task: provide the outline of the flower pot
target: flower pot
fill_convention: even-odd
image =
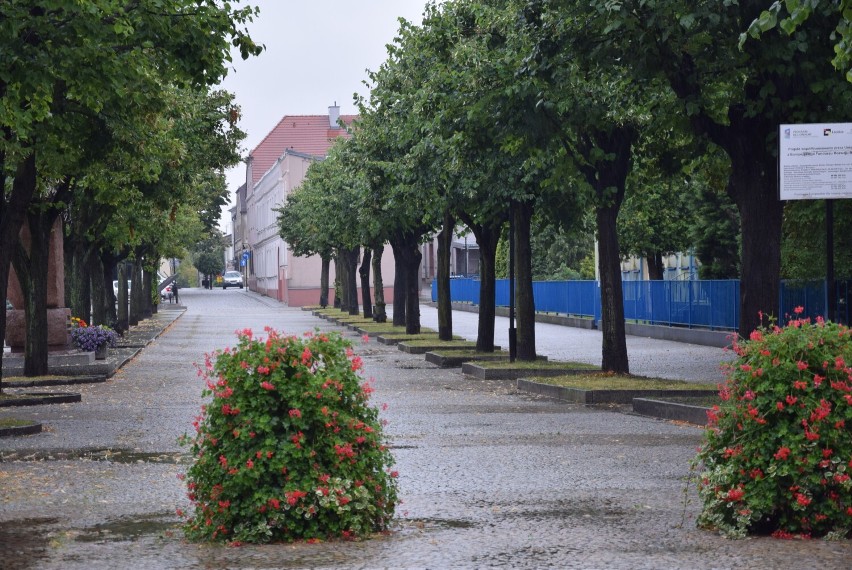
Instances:
[[[104,345],[96,349],[95,354],[95,359],[98,360],[105,360],[107,356],[108,350],[108,345]]]

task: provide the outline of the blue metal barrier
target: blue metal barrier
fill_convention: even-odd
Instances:
[[[687,280],[683,281],[622,281],[625,319],[659,325],[708,328],[716,330],[737,330],[740,316],[740,282],[736,280]],[[599,284],[595,281],[535,281],[533,287],[536,311],[599,319],[601,315]],[[779,304],[779,321],[783,322],[800,306],[804,308],[802,315],[814,319],[818,316],[826,317],[826,295],[825,280],[801,281],[783,280],[781,284]],[[453,301],[479,304],[479,279],[456,278],[451,280],[451,297]],[[850,281],[838,281],[837,288],[839,322],[849,323],[850,314]],[[496,306],[509,306],[509,285],[507,279],[497,279],[496,286]],[[436,285],[432,283],[432,300],[437,301]]]

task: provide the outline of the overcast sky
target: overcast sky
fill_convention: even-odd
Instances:
[[[242,113],[240,128],[247,133],[242,152],[244,156],[260,142],[285,114],[309,115],[326,114],[329,106],[337,102],[343,114],[354,114],[353,92],[366,95],[367,90],[362,82],[367,79],[366,69],[376,70],[387,57],[386,45],[392,42],[399,28],[398,17],[420,24],[426,0],[250,0],[246,3],[260,7],[260,14],[249,26],[249,32],[255,42],[266,45],[266,49],[261,55],[244,61],[235,53],[233,68],[220,86],[235,94]],[[241,164],[226,174],[231,195],[245,180],[245,165]],[[222,231],[230,232],[230,220],[226,214],[222,222]]]

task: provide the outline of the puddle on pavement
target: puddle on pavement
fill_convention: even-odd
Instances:
[[[457,519],[427,518],[407,518],[396,520],[400,527],[399,531],[403,533],[408,530],[423,530],[427,531],[436,530],[463,529],[471,528],[475,526],[473,522],[465,520]]]
[[[59,520],[55,518],[27,518],[0,522],[0,550],[3,554],[2,566],[8,564],[12,567],[19,568],[36,568],[40,566],[39,561],[49,557],[49,551],[52,547],[50,527],[57,524]]]
[[[531,520],[562,519],[590,519],[598,521],[606,519],[616,519],[620,520],[632,514],[630,510],[607,504],[594,504],[587,501],[569,502],[558,504],[551,508],[539,509],[541,510],[494,507],[493,512],[507,518],[521,518]]]
[[[0,453],[0,462],[15,461],[60,461],[79,460],[106,461],[123,464],[149,463],[162,464],[191,464],[191,455],[180,453],[144,452],[135,450],[100,448],[99,449],[63,450],[20,450],[12,452]]]
[[[144,536],[167,536],[179,530],[179,525],[175,520],[174,514],[168,513],[161,513],[132,517],[124,517],[89,527],[81,531],[74,539],[79,542],[115,542],[132,541]]]

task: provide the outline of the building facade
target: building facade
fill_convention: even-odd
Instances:
[[[331,106],[328,115],[285,116],[254,150],[248,155],[246,173],[246,184],[238,190],[233,222],[234,256],[244,273],[249,289],[283,302],[291,306],[301,306],[319,303],[320,288],[321,260],[319,256],[302,257],[293,255],[287,244],[279,235],[277,209],[284,204],[288,195],[301,185],[311,164],[323,159],[338,136],[349,137],[348,132],[340,124],[350,125],[355,116],[340,116],[338,106]],[[382,268],[386,298],[392,299],[394,271],[393,255],[390,247],[385,247]],[[334,274],[333,264],[329,277],[333,284]],[[328,301],[333,301],[333,290]]]

